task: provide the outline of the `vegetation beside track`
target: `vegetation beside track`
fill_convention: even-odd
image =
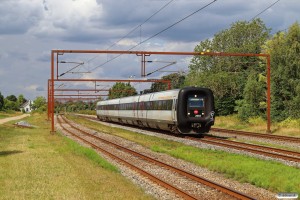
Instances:
[[[12,123],[7,123],[0,126],[0,199],[152,199],[143,192],[143,191],[121,175],[116,167],[110,164],[91,149],[83,147],[58,133],[53,135],[50,134],[49,124],[46,120],[46,115],[35,114],[24,120],[37,127],[31,129],[15,127]]]
[[[21,115],[24,113],[12,111],[7,111],[3,112],[5,111],[0,111],[0,119],[2,119],[15,116]]]
[[[79,123],[94,129],[95,130],[119,136],[126,139],[136,142],[154,151],[165,153],[178,158],[194,163],[198,165],[223,174],[227,177],[235,179],[241,182],[247,182],[260,187],[276,192],[296,192],[300,193],[300,187],[299,183],[300,177],[300,170],[294,167],[290,167],[277,162],[261,160],[247,156],[234,154],[221,151],[201,149],[184,145],[180,143],[159,138],[136,133],[130,131],[106,126],[75,116],[69,116],[67,117]]]
[[[216,122],[214,126],[214,127],[237,130],[249,131],[252,132],[265,133],[266,131],[266,121],[260,117],[254,117],[249,119],[248,122],[243,122],[239,120],[237,115],[230,115],[228,116],[220,116],[216,117]],[[273,123],[272,122],[271,128],[272,134],[289,136],[300,137],[300,119],[291,119],[289,118],[281,122]]]

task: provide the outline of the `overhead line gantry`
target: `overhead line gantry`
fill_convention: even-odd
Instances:
[[[271,78],[271,73],[270,54],[241,53],[237,53],[217,52],[166,52],[144,51],[125,51],[103,50],[51,50],[51,76],[48,82],[48,107],[49,111],[48,112],[51,119],[51,133],[55,133],[54,124],[54,107],[55,93],[54,82],[59,81],[105,81],[105,80],[97,79],[88,80],[84,79],[58,79],[58,73],[55,80],[55,70],[54,66],[55,60],[55,54],[56,56],[56,60],[58,60],[58,55],[71,54],[80,54],[78,53],[87,54],[87,53],[94,54],[117,54],[121,55],[130,54],[134,54],[142,57],[141,68],[141,77],[146,77],[145,60],[146,56],[157,55],[170,55],[201,56],[208,56],[231,57],[262,57],[266,59],[267,88],[267,114],[266,112],[267,118],[267,132],[270,133],[271,121],[270,113],[271,107],[271,90],[270,86]],[[162,81],[140,80],[126,80],[126,82],[160,82]],[[57,62],[57,72],[58,70],[58,61]],[[108,82],[110,80],[106,80]]]

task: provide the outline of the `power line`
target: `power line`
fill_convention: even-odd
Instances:
[[[266,11],[270,8],[272,7],[280,1],[281,0],[277,0],[277,1],[273,3],[265,9],[253,17],[250,21],[252,21],[253,20]]]
[[[162,30],[150,37],[144,40],[135,46],[128,50],[128,51],[131,50],[136,47],[145,42],[146,42],[151,39],[162,33],[178,24],[183,21],[195,14],[199,12],[209,6],[217,1],[218,0],[213,0],[213,1],[200,8],[192,13],[183,18],[169,26]]]
[[[163,6],[157,11],[145,20],[145,21],[138,25],[130,31],[120,39],[119,40],[108,47],[107,50],[111,48],[117,44],[128,36],[143,25],[156,15],[169,5],[169,4],[173,2],[175,0],[171,0]],[[87,61],[88,62],[92,61],[93,60],[99,56],[96,56]]]
[[[139,25],[137,26],[133,29],[120,39],[109,47],[107,48],[109,49],[114,46],[119,42],[125,38],[133,32],[143,25],[153,17],[166,7],[172,2],[175,0],[171,0],[166,4],[153,14],[149,17],[143,22]]]
[[[128,51],[129,51],[146,42],[162,33],[178,24],[190,17],[206,8],[217,1],[218,0],[214,0],[204,6],[198,9],[192,13],[183,18],[179,20],[167,27],[157,33],[142,41],[138,44],[134,46],[127,50]],[[97,68],[102,66],[114,60],[122,55],[123,54],[118,54],[120,55],[116,56],[109,60],[97,66],[90,71],[94,71]]]

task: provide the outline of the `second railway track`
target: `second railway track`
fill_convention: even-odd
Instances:
[[[211,128],[211,131],[228,134],[231,135],[245,136],[252,137],[268,139],[274,140],[278,140],[283,141],[290,142],[298,144],[300,144],[300,138],[296,137],[284,136],[279,135],[267,134],[251,132],[242,131],[232,130],[217,128]]]
[[[205,137],[200,139],[192,137],[186,137],[189,139],[214,145],[227,147],[228,148],[240,150],[253,153],[260,155],[268,156],[269,157],[281,159],[287,161],[292,161],[298,163],[300,163],[300,154],[299,152],[291,151],[280,149],[269,147],[251,144],[241,142],[237,142],[223,139],[219,139],[212,137],[205,136]]]
[[[209,136],[203,136],[205,137],[200,139],[198,138],[187,136],[182,136],[188,139],[212,145],[225,147],[227,148],[234,149],[259,155],[261,155],[272,158],[276,159],[280,159],[284,161],[290,161],[294,162],[291,164],[295,165],[295,164],[299,166],[300,160],[300,153],[295,151],[292,151],[281,149],[269,147],[258,145],[251,144],[242,142],[238,142],[224,139],[219,139],[215,137]],[[289,137],[282,137],[284,138],[288,138],[291,140],[297,140],[297,138]],[[93,120],[98,121],[97,118],[89,117],[84,117]],[[174,136],[178,136],[179,135],[174,134],[170,134]],[[254,133],[256,135],[260,135],[262,134]],[[247,132],[245,133],[249,133],[251,132]],[[263,134],[263,138],[265,134]]]

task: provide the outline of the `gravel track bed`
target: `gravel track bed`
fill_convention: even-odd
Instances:
[[[240,183],[237,181],[226,178],[222,175],[208,170],[182,160],[174,158],[165,154],[152,152],[152,151],[133,142],[114,136],[107,134],[99,133],[89,129],[85,128],[85,130],[109,140],[125,147],[129,147],[133,150],[142,153],[158,160],[169,164],[170,165],[175,166],[189,172],[226,186],[250,195],[258,199],[276,199],[276,194],[261,188],[258,188],[250,184],[244,183]],[[128,169],[121,164],[116,164],[121,170],[123,175],[127,177],[139,185],[146,190],[146,192],[154,196],[159,199],[178,199],[179,197],[174,194],[155,184],[133,171]],[[136,129],[129,127],[125,127],[128,129],[145,134],[176,141],[180,142],[200,148],[212,149],[213,150],[218,148],[212,145],[208,145],[201,143],[181,138],[177,138],[170,136],[148,131]],[[223,195],[225,194],[219,194],[219,192],[215,190],[211,191],[211,189],[204,186],[200,186],[199,189],[192,189],[200,192],[202,199],[229,199]],[[114,127],[119,127],[124,128],[123,126],[107,123],[103,124]],[[192,184],[186,182],[186,183],[190,189]],[[109,160],[115,164],[116,162],[105,156]],[[77,124],[72,124],[77,126]],[[153,170],[153,168],[149,167]]]

